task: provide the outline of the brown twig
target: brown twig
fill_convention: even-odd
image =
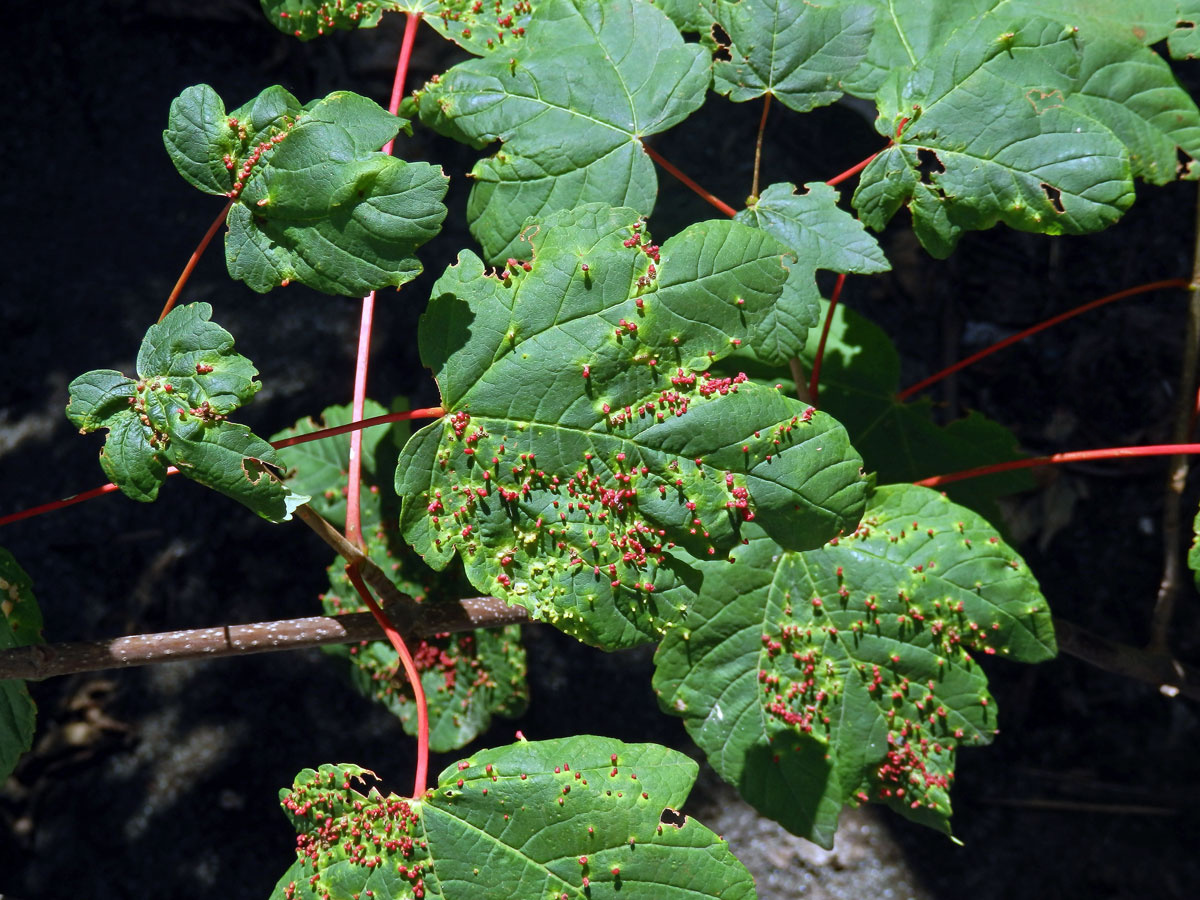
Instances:
[[[756,199],[759,195],[759,178],[764,134],[772,97],[772,94],[768,93],[764,95],[764,102],[756,139],[752,182],[751,197]]]
[[[1059,650],[1109,672],[1157,686],[1166,696],[1181,696],[1200,701],[1200,670],[1174,659],[1169,653],[1121,644],[1095,634],[1075,624],[1056,618],[1054,624]]]
[[[132,636],[106,641],[20,647],[0,652],[0,678],[43,678],[57,675],[180,660],[278,651],[332,644],[384,639],[384,632],[369,612],[335,617],[317,617]],[[307,504],[296,509],[296,516],[348,562],[356,565],[365,581],[380,595],[389,620],[403,633],[423,637],[436,634],[505,625],[528,620],[527,610],[490,597],[470,598],[454,603],[422,604],[400,591],[378,566]]]
[[[797,396],[800,401],[811,404],[811,397],[809,393],[808,381],[804,371],[802,361],[796,357],[791,357],[788,361],[790,371],[793,378]]]
[[[1168,466],[1163,509],[1163,573],[1151,617],[1148,649],[1167,654],[1170,628],[1175,606],[1184,582],[1184,568],[1182,556],[1183,532],[1182,498],[1189,470],[1188,456],[1171,456]],[[1200,193],[1198,195],[1194,238],[1195,242],[1192,278],[1189,288],[1188,316],[1173,432],[1173,442],[1182,444],[1189,439],[1193,425],[1198,346],[1200,342]]]
[[[330,617],[315,617],[130,636],[103,641],[26,646],[0,651],[0,678],[38,679],[83,672],[205,658],[237,656],[384,639],[383,631],[369,612]],[[449,603],[419,605],[422,613],[414,622],[409,633],[419,637],[505,625],[529,620],[525,608],[508,606],[496,597],[476,597]]]

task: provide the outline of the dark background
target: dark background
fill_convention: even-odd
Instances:
[[[378,30],[298,44],[267,26],[253,0],[196,3],[124,1],[8,17],[7,77],[0,378],[0,514],[99,486],[98,437],[77,437],[62,415],[69,379],[93,367],[131,371],[139,341],[220,204],[179,179],[160,143],[169,104],[186,86],[207,81],[233,107],[278,82],[304,101],[344,87],[386,102],[402,20],[395,16]],[[414,750],[394,719],[347,688],[339,662],[315,651],[67,677],[31,686],[41,709],[36,749],[0,791],[0,891],[15,898],[185,896],[264,897],[290,862],[294,836],[275,804],[276,791],[305,766],[353,760],[382,774],[387,788],[408,791]],[[1195,844],[1200,783],[1198,707],[1064,657],[1037,667],[989,665],[1003,730],[994,746],[960,755],[953,822],[962,847],[893,817],[854,816],[833,854],[819,854],[757,821],[716,783],[704,779],[696,797],[703,820],[726,835],[760,878],[761,896],[1192,897],[1200,880]],[[153,506],[112,496],[4,528],[0,540],[33,576],[51,641],[310,615],[324,584],[330,553],[298,523],[272,527],[218,494],[174,478]],[[916,246],[902,219],[882,239],[895,272],[849,282],[846,301],[886,327],[903,352],[905,384],[1026,325],[1113,290],[1190,272],[1196,187],[1146,188],[1121,224],[1099,236],[1052,240],[999,229],[968,237],[951,260],[935,262]],[[1025,450],[1042,452],[1169,440],[1185,300],[1178,292],[1123,300],[971,367],[938,395],[946,418],[976,407],[1012,428]],[[1013,502],[1009,524],[1057,614],[1133,645],[1144,642],[1160,569],[1163,460],[1077,466],[1048,474],[1041,490]],[[229,280],[216,245],[201,262],[182,300],[206,300],[262,374],[264,389],[240,419],[263,436],[350,397],[359,304],[293,287],[261,297]],[[603,655],[537,625],[527,628],[533,698],[525,719],[498,724],[479,746],[509,742],[517,726],[532,740],[586,732],[690,747],[679,721],[660,715],[649,687],[650,651]],[[408,395],[416,406],[438,403],[433,382],[418,365],[413,333],[433,277],[472,241],[461,222],[474,153],[419,129],[396,152],[443,164],[452,179],[447,228],[422,254],[428,273],[377,307],[371,396]],[[763,182],[825,180],[880,147],[862,114],[840,105],[800,119],[779,110],[768,127]],[[717,99],[658,142],[658,149],[736,207],[746,197],[759,106]],[[658,241],[713,211],[666,176],[651,228]],[[452,64],[455,51],[422,28],[409,86]],[[1198,656],[1197,598],[1187,593],[1173,634],[1181,658]]]

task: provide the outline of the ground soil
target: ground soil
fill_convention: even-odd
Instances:
[[[206,81],[233,105],[278,82],[305,101],[339,87],[386,98],[398,25],[300,46],[267,28],[251,0],[121,2],[30,13],[9,26],[8,183],[4,192],[0,383],[0,513],[20,509],[101,484],[97,440],[75,436],[62,415],[68,380],[89,368],[131,369],[138,342],[220,202],[189,187],[174,172],[159,138],[170,100],[189,85]],[[293,838],[274,797],[301,767],[352,760],[383,774],[388,787],[406,790],[413,745],[384,711],[347,689],[339,663],[315,651],[69,677],[32,686],[41,710],[37,748],[0,792],[0,893],[17,898],[183,896],[265,897],[290,860]],[[988,666],[1004,729],[993,747],[962,753],[954,796],[957,843],[889,816],[854,815],[828,855],[757,817],[708,774],[700,781],[694,813],[728,836],[769,897],[1193,897],[1200,863],[1185,837],[1200,833],[1200,719],[1196,705],[1064,657],[1038,667]],[[114,496],[5,528],[0,539],[34,576],[50,640],[62,641],[313,614],[330,553],[302,527],[268,525],[218,495],[181,481],[149,507]],[[846,300],[888,329],[903,353],[905,384],[1015,329],[1115,289],[1190,272],[1196,187],[1145,188],[1126,219],[1104,235],[1053,241],[999,229],[969,237],[950,261],[933,262],[899,225],[882,236],[895,273],[850,282]],[[1023,448],[1036,452],[1167,440],[1183,331],[1184,299],[1176,293],[1125,301],[1054,330],[970,369],[937,395],[947,419],[974,407],[1011,427]],[[1154,460],[1067,468],[1012,504],[1008,523],[1058,615],[1128,643],[1143,643],[1160,570],[1163,462]],[[209,301],[266,384],[243,420],[263,435],[350,397],[358,305],[293,287],[260,297],[227,279],[219,250],[203,259],[184,299]],[[546,627],[527,629],[533,698],[527,717],[498,725],[479,744],[507,743],[518,726],[532,739],[588,732],[690,747],[679,721],[662,716],[650,691],[648,651],[607,655],[581,647]],[[473,153],[419,131],[401,150],[407,157],[442,162],[453,179],[447,230],[423,255],[428,273],[400,294],[383,298],[373,351],[372,394],[436,404],[433,381],[418,367],[412,333],[433,277],[471,240],[460,225]],[[804,119],[773,119],[764,162],[767,180],[822,181],[878,148],[878,138],[858,111],[839,106]],[[735,205],[749,190],[748,154],[758,110],[714,100],[658,147]],[[666,179],[651,227],[660,238],[712,212],[686,190]],[[1172,634],[1182,658],[1200,657],[1197,598],[1188,591]],[[427,31],[418,44],[413,71],[421,79],[447,66],[447,51]]]

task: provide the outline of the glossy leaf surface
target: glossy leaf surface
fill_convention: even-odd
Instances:
[[[786,183],[769,185],[748,209],[738,213],[734,220],[765,230],[795,253],[796,260],[788,263],[789,274],[773,313],[767,317],[749,342],[758,358],[770,363],[782,363],[800,354],[804,347],[807,331],[819,322],[820,296],[814,276],[818,269],[847,273],[872,274],[889,270],[890,266],[877,242],[858,221],[837,206],[838,192],[824,183],[805,184],[805,193],[797,194],[794,185]]]
[[[499,3],[494,0],[484,3],[477,0],[365,0],[260,0],[268,20],[280,30],[305,41],[340,30],[376,27],[385,12],[420,13],[428,25],[463,48],[479,55],[495,50],[510,49],[524,37],[534,5],[530,0],[509,0]]]
[[[423,358],[437,378],[447,416],[413,435],[396,468],[404,535],[436,569],[461,554],[472,584],[590,642],[613,648],[653,639],[688,613],[690,560],[721,555],[738,541],[740,522],[753,518],[788,545],[810,547],[857,524],[864,490],[859,460],[838,423],[773,389],[747,385],[745,376],[710,377],[707,367],[729,353],[770,313],[786,275],[781,260],[785,249],[762,231],[728,221],[699,223],[659,248],[651,243],[634,211],[594,206],[551,217],[534,238],[535,258],[529,269],[489,278],[480,260],[467,252],[440,278],[420,331]]]
[[[187,88],[172,104],[164,140],[172,160],[185,179],[202,190],[236,199],[227,219],[226,260],[230,274],[261,293],[295,281],[327,293],[355,296],[408,282],[422,271],[414,251],[438,232],[447,211],[441,202],[449,183],[438,166],[406,162],[378,151],[405,124],[370,100],[350,92],[336,92],[304,106],[280,86],[270,88],[227,116],[222,99],[206,84]]]
[[[855,71],[866,55],[872,34],[874,10],[867,4],[841,4],[819,5],[801,0],[720,0],[716,6],[720,24],[731,40],[729,61],[719,61],[714,68],[714,89],[737,103],[768,94],[801,113],[836,101],[841,95],[840,79]]]
[[[1062,95],[1040,90],[1045,71],[1068,71],[1080,64],[1081,47],[1070,30],[1047,20],[1033,20],[1016,29],[985,16],[957,30],[913,67],[892,70],[876,94],[880,115],[875,127],[893,141],[863,172],[853,200],[865,223],[880,230],[903,204],[910,208],[916,235],[933,256],[946,257],[965,231],[988,228],[1001,221],[1016,229],[1053,234],[1078,234],[1099,230],[1113,223],[1134,200],[1128,150],[1108,127],[1063,101]],[[981,118],[979,97],[988,97],[989,114]]]
[[[378,897],[450,900],[511,900],[516,897],[640,900],[749,900],[755,896],[753,880],[719,837],[692,818],[671,814],[668,822],[659,821],[665,811],[681,808],[698,773],[696,764],[678,752],[652,744],[627,744],[606,737],[579,736],[551,741],[523,742],[478,753],[442,771],[437,786],[420,802],[357,789],[365,772],[355,765],[325,766],[300,772],[292,789],[281,791],[281,803],[299,832],[298,861],[281,879],[272,898],[364,895],[370,889]]]
[[[169,465],[175,465],[186,476],[230,496],[271,521],[284,521],[307,498],[288,489],[271,469],[279,463],[274,449],[245,426],[229,422],[227,416],[252,398],[261,386],[250,361],[233,350],[233,336],[211,320],[211,307],[203,302],[176,307],[163,321],[148,328],[137,358],[137,380],[112,370],[93,370],[71,381],[67,418],[85,434],[100,429],[110,430],[99,460],[106,474],[127,496],[146,503],[155,499]]]
[[[508,257],[528,257],[528,248],[518,240],[526,219],[591,202],[631,207],[646,215],[653,209],[658,181],[640,140],[676,125],[702,104],[710,81],[710,57],[700,46],[686,43],[671,21],[651,4],[637,0],[548,0],[538,5],[525,40],[515,50],[461,63],[424,88],[418,101],[421,120],[443,133],[481,148],[499,139],[503,145],[496,154],[477,163],[471,174],[475,180],[468,206],[472,232],[482,245],[485,259],[500,264]]]
[[[715,769],[740,790],[745,799],[795,833],[830,847],[842,805],[879,801],[916,821],[948,832],[950,782],[958,747],[989,743],[996,728],[996,708],[973,654],[992,654],[1032,663],[1056,653],[1049,612],[1027,567],[983,519],[926,488],[893,484],[877,490],[857,531],[814,551],[787,552],[758,532],[736,555],[735,565],[708,564],[695,626],[669,631],[656,654],[655,686],[664,710],[678,714]]]

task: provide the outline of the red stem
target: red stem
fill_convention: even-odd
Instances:
[[[1167,279],[1144,284],[1114,293],[1079,306],[1044,321],[996,343],[918,382],[898,393],[896,398],[901,402],[918,392],[944,378],[996,352],[1054,325],[1111,302],[1159,289],[1187,289],[1191,283],[1185,279]]]
[[[431,407],[386,414],[366,419],[358,420],[339,426],[322,429],[317,431],[272,442],[272,446],[278,449],[351,432],[357,432],[369,427],[394,422],[425,418],[438,418],[445,414],[441,407]]]
[[[878,151],[851,168],[850,168],[828,180],[826,184],[830,186],[834,186],[852,177],[860,172],[868,166],[882,151]]]
[[[416,34],[422,14],[418,12],[407,12],[406,17],[405,29],[402,39],[402,43],[388,108],[391,114],[396,115],[403,96],[403,91]],[[387,142],[381,150],[386,154],[391,155],[393,149],[394,139]]]
[[[32,508],[17,512],[0,518],[0,526],[19,521],[70,506],[118,490],[117,486],[111,482],[100,487]],[[173,466],[168,469],[168,474],[174,474],[177,470]]]
[[[421,799],[426,793],[429,747],[429,730],[427,704],[420,677],[412,657],[403,639],[379,606],[367,587],[359,573],[357,565],[349,564],[345,568],[346,574],[397,652],[410,683],[417,712],[417,761],[412,799]]]
[[[371,338],[375,300],[375,290],[363,298],[357,351],[352,406],[352,419],[362,420],[365,407]],[[349,459],[349,478],[345,533],[348,540],[362,547],[361,526],[361,473],[362,439],[361,429],[352,432]],[[402,96],[416,33],[421,17],[421,13],[409,12],[406,16],[405,29],[389,102],[389,113],[396,115]],[[382,152],[391,155],[394,145],[394,138],[384,145]]]
[[[913,483],[917,485],[933,487],[958,481],[1005,471],[1049,465],[1103,459],[1173,455],[1191,455],[1200,454],[1200,443],[1187,443],[1105,448],[1093,450],[1062,452],[1046,456],[996,463],[944,475],[934,476]]]
[[[356,360],[354,388],[351,415],[354,420],[361,420],[365,411],[366,386],[369,363],[369,354],[374,308],[375,292],[371,291],[362,301],[362,307],[359,338]],[[362,547],[360,508],[361,482],[362,430],[354,430],[351,436],[348,473],[349,477],[345,534],[347,539],[358,546]]]
[[[387,414],[273,442],[272,446],[278,449],[325,438],[381,424],[419,418],[437,418],[445,414],[441,407],[432,407]],[[66,498],[0,517],[0,526],[8,524],[66,507],[118,490],[115,484],[109,483],[100,487]],[[178,469],[172,466],[167,469],[167,476],[178,474]]]
[[[830,186],[835,186],[845,180],[857,174],[867,167],[882,151],[878,151],[859,163],[828,180],[826,184]],[[893,146],[895,142],[899,137],[904,128],[910,121],[908,117],[903,117],[896,128],[895,139],[889,141],[885,148]]]
[[[158,321],[162,321],[173,307],[183,288],[186,284],[199,260],[219,228],[225,221],[235,200],[230,199],[211,225],[193,252],[177,281],[160,314]]]
[[[643,142],[643,148],[647,155],[664,169],[716,208],[731,218],[737,214],[737,210],[722,201],[704,189],[697,183],[664,158],[650,146]]]
[[[814,358],[809,387],[809,402],[817,407],[819,398],[819,379],[825,347],[833,316],[847,275],[841,273],[838,277],[832,293],[817,350]]]

